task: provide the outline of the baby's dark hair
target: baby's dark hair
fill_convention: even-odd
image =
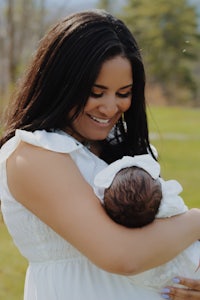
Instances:
[[[155,180],[144,170],[140,168],[134,166],[132,167],[124,168],[117,173],[110,187],[105,189],[104,196],[104,203],[105,209],[109,216],[116,222],[127,227],[142,227],[150,223],[154,220],[159,208],[160,203],[162,198],[162,194],[161,185],[159,180]]]

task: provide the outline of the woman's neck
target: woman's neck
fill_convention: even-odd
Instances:
[[[65,132],[81,143],[90,151],[94,154],[99,157],[101,153],[101,146],[99,141],[89,140],[84,137],[78,133],[78,132],[71,128],[66,128],[68,129],[64,130]]]

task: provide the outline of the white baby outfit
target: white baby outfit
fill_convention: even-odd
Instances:
[[[156,218],[164,218],[174,216],[186,212],[188,209],[181,197],[179,195],[182,191],[182,186],[175,180],[170,180],[166,181],[159,177],[160,175],[160,164],[154,160],[151,155],[147,154],[132,157],[126,156],[114,162],[103,169],[95,176],[93,188],[95,193],[103,205],[104,201],[104,192],[111,184],[116,174],[121,170],[128,167],[135,166],[143,169],[150,174],[153,179],[160,181],[162,192],[162,198]],[[134,276],[129,277],[133,284],[142,284],[159,290],[164,286],[171,285],[171,279],[179,275],[184,276],[189,278],[200,279],[200,269],[198,269],[200,262],[200,243],[198,240],[171,261],[156,268],[144,272]]]
[[[7,183],[6,166],[6,160],[16,148],[20,141],[24,141],[28,143],[54,152],[69,153],[88,183],[92,185],[95,175],[107,165],[101,160],[73,138],[61,131],[57,132],[36,131],[32,133],[20,130],[16,130],[16,135],[3,146],[0,151],[0,191],[1,207],[4,220],[16,246],[22,254],[29,262],[29,266],[26,275],[24,296],[24,300],[157,300],[162,299],[160,296],[160,291],[144,285],[145,283],[142,279],[135,284],[131,282],[127,276],[118,275],[106,272],[97,267],[71,245],[40,220],[22,205],[14,199],[10,191]]]

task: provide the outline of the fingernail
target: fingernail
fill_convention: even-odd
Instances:
[[[170,296],[166,294],[161,294],[161,297],[165,299],[170,299]]]
[[[170,293],[170,289],[168,288],[163,288],[161,291],[161,293],[165,294],[166,293]]]
[[[172,279],[173,283],[180,283],[180,279],[176,277]]]

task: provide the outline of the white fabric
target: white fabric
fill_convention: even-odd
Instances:
[[[111,184],[116,174],[122,169],[133,166],[139,167],[143,169],[149,173],[152,177],[152,178],[156,179],[159,177],[160,171],[160,165],[148,154],[144,155],[140,155],[132,157],[130,156],[125,156],[121,159],[117,160],[108,166],[97,174],[94,179],[94,189],[95,193],[101,201],[103,204],[104,193],[105,189],[109,187]]]
[[[116,174],[122,169],[129,167],[135,166],[145,170],[152,178],[160,181],[162,190],[162,198],[158,213],[158,214],[155,216],[159,218],[170,217],[174,215],[184,213],[188,209],[181,197],[179,195],[182,191],[181,185],[175,180],[171,180],[165,181],[159,177],[160,173],[160,166],[158,162],[154,160],[150,154],[146,154],[142,155],[138,155],[133,157],[128,156],[124,156],[123,158],[116,161],[111,164],[97,174],[94,179],[94,192],[103,204],[104,200],[104,190],[110,186]]]
[[[174,216],[186,212],[188,209],[181,197],[179,195],[182,191],[182,186],[175,180],[171,180],[165,181],[159,177],[160,173],[160,164],[154,160],[150,154],[146,154],[133,157],[126,156],[114,162],[99,172],[94,179],[94,186],[93,188],[95,193],[103,204],[104,190],[110,186],[117,172],[127,167],[135,166],[143,169],[150,174],[152,178],[160,180],[162,193],[162,198],[158,214],[157,212],[156,218],[164,218]],[[155,289],[163,286],[172,285],[171,279],[179,275],[191,278],[200,279],[200,270],[197,271],[200,261],[200,242],[197,241],[171,261],[156,268],[149,270],[138,275],[129,277],[133,284],[142,284]]]
[[[182,191],[182,186],[175,180],[171,180],[165,181],[161,178],[159,178],[160,184],[161,182],[162,193],[162,197],[158,212],[156,216],[156,218],[162,218],[169,217],[183,213],[187,211],[188,209],[183,200],[179,195]]]
[[[56,132],[36,131],[32,133],[24,131],[17,130],[15,137],[6,143],[0,151],[0,186],[1,206],[4,220],[11,235],[17,247],[22,254],[29,261],[29,265],[26,276],[24,300],[130,300],[157,300],[161,299],[157,290],[154,290],[149,287],[144,287],[142,283],[138,285],[131,284],[129,277],[109,273],[100,269],[93,264],[70,244],[57,234],[22,205],[14,199],[7,184],[6,167],[6,160],[16,148],[20,141],[24,141],[33,145],[53,151],[65,153],[69,153],[75,162],[88,183],[92,185],[95,176],[100,170],[104,168],[107,164],[101,160],[73,138],[62,132]]]
[[[100,269],[93,264],[70,244],[61,237],[18,202],[14,199],[9,190],[6,174],[6,160],[9,156],[16,148],[20,141],[24,141],[33,145],[53,151],[65,153],[69,153],[88,182],[91,186],[95,176],[101,169],[105,168],[106,163],[101,160],[89,151],[78,142],[63,132],[51,133],[44,131],[37,131],[33,133],[18,130],[15,135],[0,151],[0,186],[1,204],[4,220],[13,239],[20,252],[28,259],[29,265],[26,276],[24,300],[161,300],[160,293],[160,288],[165,286],[166,282],[171,280],[173,276],[178,274],[191,276],[191,272],[187,272],[195,265],[200,252],[198,250],[198,255],[193,255],[193,245],[184,255],[184,262],[180,259],[179,269],[171,269],[171,265],[156,273],[156,278],[150,276],[152,271],[146,272],[132,278],[113,274],[104,271]],[[194,261],[193,263],[191,262],[190,253]],[[192,267],[186,266],[187,261]],[[149,274],[147,279],[145,274]]]
[[[165,287],[173,284],[171,279],[175,277],[180,275],[184,277],[196,279],[200,279],[200,272],[199,268],[200,258],[200,242],[198,241],[192,244],[192,245],[182,252],[172,260],[167,263],[150,270],[146,271],[135,276],[131,276],[129,277],[132,284],[140,284],[141,282],[145,285],[156,289],[159,287]]]

